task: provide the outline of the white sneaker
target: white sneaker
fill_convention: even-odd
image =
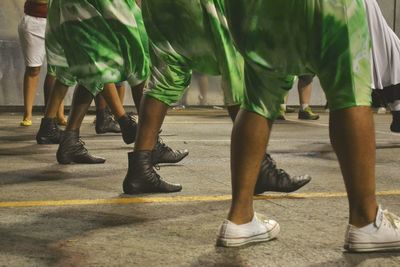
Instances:
[[[231,247],[235,247],[240,246],[251,243],[262,242],[268,241],[275,238],[279,234],[280,230],[280,225],[274,220],[266,219],[262,219],[257,218],[257,214],[255,213],[251,222],[245,224],[239,225],[235,224],[228,220],[224,220],[224,221],[220,227],[217,239],[217,246]]]
[[[361,228],[349,225],[346,232],[345,243],[344,248],[350,252],[362,252],[383,251],[400,250],[400,218],[386,210],[382,210],[380,206],[379,206],[375,222]]]

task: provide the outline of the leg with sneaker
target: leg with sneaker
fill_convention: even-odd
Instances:
[[[238,47],[246,58],[245,70],[246,74],[246,97],[232,134],[231,164],[232,178],[232,200],[230,212],[220,228],[217,243],[224,246],[237,246],[248,243],[269,240],[277,235],[271,234],[278,224],[273,220],[257,221],[253,208],[252,190],[255,186],[256,176],[262,157],[262,148],[268,139],[272,121],[279,113],[279,105],[293,81],[293,76],[287,76],[287,73],[307,73],[309,68],[315,70],[325,91],[331,112],[330,123],[330,136],[332,145],[338,158],[347,191],[349,204],[349,224],[345,239],[345,249],[352,252],[377,251],[400,249],[400,218],[378,207],[375,195],[375,147],[373,119],[370,107],[371,100],[370,77],[369,34],[366,23],[363,0],[342,0],[338,2],[318,1],[319,5],[309,5],[311,2],[299,1],[294,6],[292,1],[256,1],[252,3],[251,12],[243,12],[246,8],[246,0],[226,0],[229,25]],[[265,32],[272,43],[279,44],[280,50],[274,50],[274,46],[267,46],[259,40],[264,40]],[[300,26],[299,32],[276,30],[277,29],[291,29]],[[304,43],[304,34],[309,34],[312,38]],[[352,14],[348,13],[345,7],[352,4]],[[317,34],[321,28],[332,30]],[[321,38],[333,41],[327,43],[321,42]],[[250,29],[237,25],[253,25]],[[252,41],[242,36],[253,36]],[[319,14],[317,19],[309,14]],[[258,21],[255,26],[249,21]],[[278,40],[292,40],[283,43]],[[302,61],[307,54],[307,62]],[[275,20],[277,16],[285,19]],[[289,50],[297,53],[288,54]],[[327,17],[331,19],[319,19]]]
[[[356,252],[384,250],[388,248],[400,248],[400,232],[397,228],[400,224],[390,223],[390,216],[381,211],[377,204],[375,194],[375,139],[372,112],[369,107],[355,107],[331,112],[330,123],[330,133],[332,145],[338,157],[346,187],[349,203],[349,224],[345,238],[345,249]]]
[[[70,115],[68,121],[65,131],[61,135],[60,144],[57,151],[57,161],[61,164],[79,163],[88,164],[101,164],[105,162],[105,159],[100,157],[94,156],[89,153],[80,137],[79,132],[82,122],[93,99],[93,95],[84,87],[79,84],[75,90],[72,102]]]
[[[267,120],[258,114],[242,110],[235,121],[232,132],[231,149],[232,197],[231,206],[228,217],[222,224],[219,230],[217,241],[217,245],[222,246],[232,247],[244,245],[249,243],[267,241],[273,239],[279,234],[280,228],[278,223],[271,219],[262,219],[257,216],[253,209],[253,195],[258,175],[268,139],[270,130],[272,126],[272,122]]]
[[[298,118],[304,120],[317,120],[319,119],[319,115],[314,113],[309,105],[311,99],[312,85],[313,76],[311,75],[303,75],[298,77],[298,89],[300,105],[300,109],[298,114]]]

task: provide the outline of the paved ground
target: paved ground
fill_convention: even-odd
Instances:
[[[255,204],[257,211],[275,218],[280,222],[282,231],[278,239],[271,242],[238,249],[227,249],[214,247],[217,227],[226,215],[229,204],[230,185],[229,162],[229,140],[231,124],[223,111],[206,110],[172,112],[166,119],[162,134],[164,141],[174,148],[188,148],[191,154],[181,164],[162,166],[160,172],[167,180],[182,183],[184,187],[182,193],[166,195],[144,195],[133,197],[122,195],[121,184],[127,169],[127,153],[132,149],[123,143],[118,135],[96,135],[91,124],[94,116],[87,116],[81,133],[91,152],[107,157],[105,165],[57,165],[55,158],[57,146],[47,145],[37,146],[34,139],[40,120],[39,116],[34,117],[34,126],[27,128],[17,127],[20,115],[0,114],[0,266],[400,266],[400,253],[350,254],[343,252],[342,247],[347,218],[347,202],[337,163],[328,140],[327,115],[315,122],[301,122],[296,119],[296,114],[288,114],[289,120],[275,125],[269,151],[281,167],[294,174],[309,173],[313,178],[312,182],[295,194],[267,194],[258,198]],[[388,132],[390,115],[376,115],[377,137],[377,189],[380,195],[379,202],[394,213],[400,214],[400,179],[399,172],[400,136]]]

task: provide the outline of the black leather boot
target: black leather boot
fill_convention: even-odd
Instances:
[[[392,115],[393,119],[391,124],[390,129],[392,132],[400,133],[400,111],[392,111]]]
[[[38,132],[36,136],[37,145],[38,144],[58,144],[60,143],[61,129],[58,127],[56,118],[42,118],[39,131]]]
[[[118,124],[114,119],[113,116],[110,111],[107,108],[103,110],[97,110],[96,113],[96,124],[95,129],[97,134],[112,133],[118,133],[122,132]]]
[[[186,149],[180,150],[174,150],[169,147],[164,143],[160,137],[158,137],[158,139],[153,151],[152,152],[153,164],[164,163],[176,163],[180,161],[186,157],[189,153],[190,152]]]
[[[309,175],[295,176],[291,176],[283,170],[276,167],[276,164],[269,154],[266,154],[261,164],[260,172],[258,178],[256,185],[254,195],[261,194],[266,191],[283,192],[292,192],[297,190],[305,185],[311,181],[311,177]]]
[[[121,117],[118,120],[122,134],[123,141],[127,144],[131,144],[135,142],[136,135],[137,131],[137,123],[134,117],[126,114]]]
[[[105,162],[105,158],[98,157],[91,155],[85,147],[85,143],[81,139],[79,136],[79,129],[74,131],[64,131],[61,136],[60,144],[56,155],[57,161],[61,164],[79,163],[86,164],[101,164]]]
[[[152,158],[152,151],[136,151],[128,153],[128,157],[129,165],[127,174],[123,182],[123,189],[124,193],[129,194],[152,193],[166,193],[177,192],[182,190],[182,186],[179,184],[173,184],[163,180],[156,172],[153,167]]]

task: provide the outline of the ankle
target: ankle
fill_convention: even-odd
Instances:
[[[377,212],[378,210],[378,206],[377,204],[367,209],[358,208],[354,209],[350,209],[349,225],[350,224],[359,228],[363,227],[372,223],[375,221]]]
[[[241,207],[243,208],[231,208],[231,209],[228,215],[227,219],[233,223],[238,225],[245,224],[251,222],[254,216],[254,212],[253,208],[247,208]]]
[[[310,104],[301,104],[301,110],[303,111],[310,106],[308,105]]]

